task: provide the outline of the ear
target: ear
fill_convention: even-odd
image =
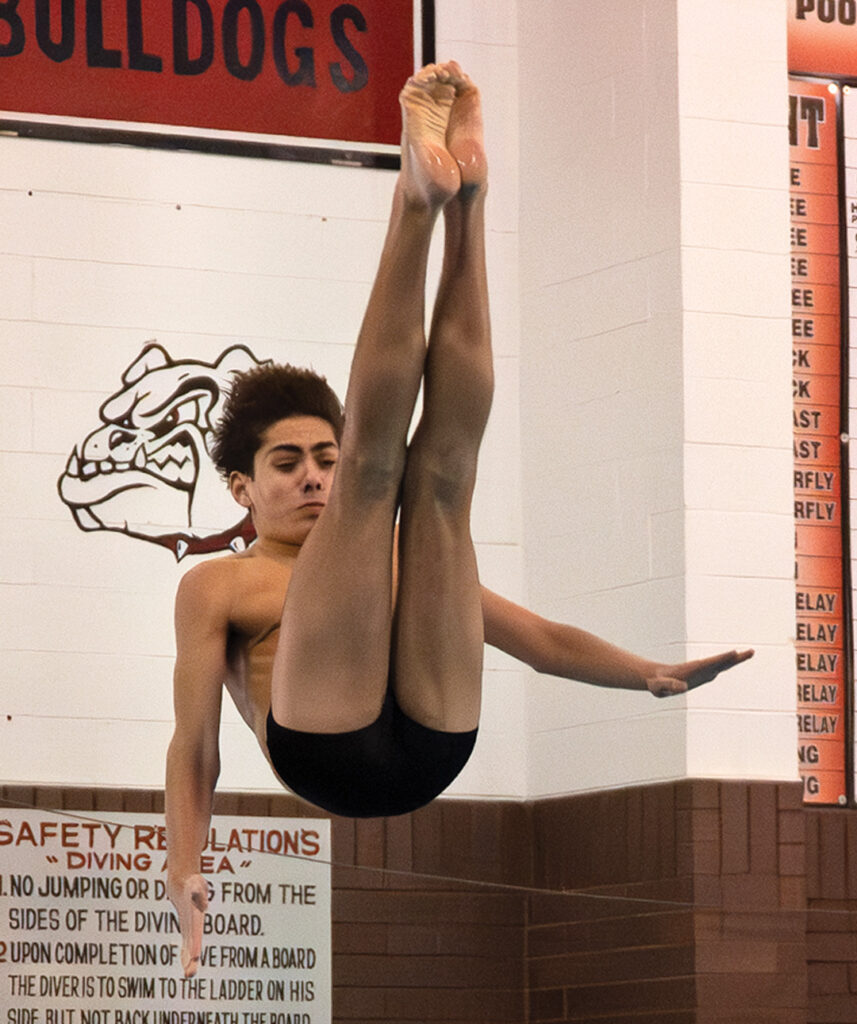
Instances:
[[[228,484],[230,492],[238,504],[245,508],[251,508],[251,501],[248,489],[248,485],[252,478],[241,472],[237,471],[233,471],[230,475]]]

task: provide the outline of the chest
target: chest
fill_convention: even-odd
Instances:
[[[254,646],[279,625],[285,596],[285,587],[268,589],[264,592],[257,592],[242,599],[240,607],[235,609],[232,621],[234,634],[242,645]]]
[[[255,571],[245,573],[234,593],[231,620],[232,631],[238,641],[252,646],[279,624],[286,593],[291,575],[291,567],[276,566],[273,570],[265,567],[265,571],[260,571],[258,566],[247,566]]]

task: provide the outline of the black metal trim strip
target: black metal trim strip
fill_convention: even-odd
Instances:
[[[365,151],[242,140],[227,140],[208,137],[125,129],[81,126],[0,118],[0,132],[30,138],[89,143],[127,145],[177,151],[181,150],[231,156],[299,161],[321,164],[399,169],[400,155]]]

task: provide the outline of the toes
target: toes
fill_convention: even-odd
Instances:
[[[468,88],[472,88],[472,84],[469,78],[463,71],[458,63],[454,61],[449,61],[443,63],[426,65],[408,79],[408,83],[424,88],[435,83],[452,86],[457,92]]]

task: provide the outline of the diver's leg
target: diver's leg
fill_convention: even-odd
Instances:
[[[470,84],[456,95],[446,142],[460,166],[463,187],[444,209],[446,233],[443,269],[428,346],[423,414],[408,453],[403,487],[400,539],[400,577],[394,632],[394,690],[402,710],[419,723],[443,731],[462,732],[474,729],[478,723],[481,692],[483,633],[480,587],[470,531],[470,510],[479,447],[490,408],[493,386],[488,297],[485,266],[484,211],[487,181],[478,90]]]
[[[339,461],[329,502],[298,555],[286,598],[272,680],[272,712],[277,722],[293,729],[315,732],[344,732],[370,725],[379,713],[389,679],[394,524],[405,463],[407,433],[425,364],[424,309],[425,274],[431,234],[438,212],[460,187],[459,166],[446,150],[447,126],[460,72],[455,64],[426,67],[408,81],[400,96],[403,118],[402,167],[396,186],[387,237],[355,351],[345,405],[345,424]]]

